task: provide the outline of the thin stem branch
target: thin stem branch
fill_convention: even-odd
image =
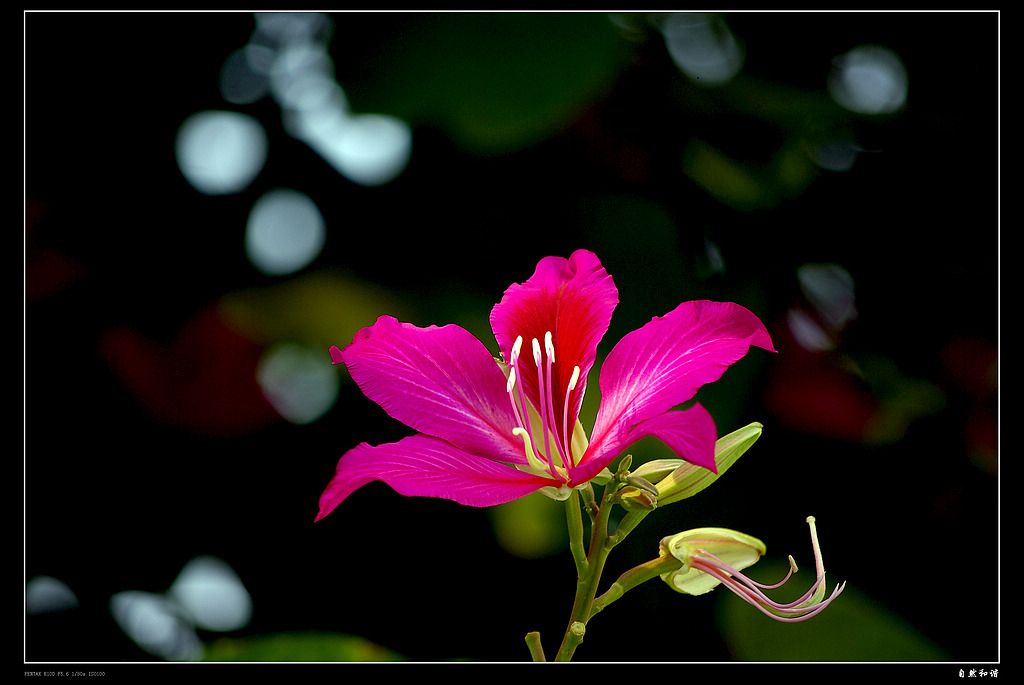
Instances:
[[[569,539],[569,546],[576,566],[578,578],[585,575],[589,564],[584,547],[583,537],[584,533],[580,500],[578,491],[574,488],[566,501],[566,505]]]
[[[537,631],[532,631],[525,636],[525,640],[533,661],[536,662],[545,662],[546,660],[541,644],[540,633]]]
[[[560,647],[555,657],[555,661],[570,661],[576,648],[582,641],[585,630],[586,623],[590,616],[593,603],[604,565],[611,548],[607,531],[612,505],[612,496],[616,489],[614,484],[609,484],[599,505],[592,525],[590,545],[586,560],[586,567],[578,576],[576,593],[568,627]]]
[[[624,593],[649,580],[658,577],[662,574],[679,568],[681,562],[673,557],[669,556],[654,559],[637,566],[622,574],[605,593],[595,599],[592,605],[590,619],[613,602],[622,597]]]

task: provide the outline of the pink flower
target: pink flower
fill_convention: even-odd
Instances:
[[[601,404],[589,440],[578,419],[597,346],[607,329],[619,296],[614,283],[595,255],[580,249],[567,258],[542,258],[529,281],[509,287],[489,318],[503,359],[497,361],[480,341],[457,325],[420,328],[385,315],[359,333],[344,351],[331,347],[333,363],[345,363],[359,388],[391,416],[418,432],[397,442],[374,446],[362,443],[341,457],[335,474],[320,499],[319,521],[362,485],[379,479],[403,495],[443,497],[469,506],[492,506],[541,490],[560,499],[604,470],[622,451],[641,438],[652,436],[664,441],[679,457],[714,471],[715,424],[707,411],[697,403],[684,410],[672,409],[692,399],[700,386],[716,380],[753,345],[774,352],[770,337],[760,319],[737,304],[705,301],[688,302],[623,337],[608,355],[600,371]]]

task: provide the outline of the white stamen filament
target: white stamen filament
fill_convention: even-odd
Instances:
[[[539,341],[534,337],[532,344],[537,370],[538,386],[538,397],[540,405],[537,409],[541,419],[541,436],[551,473],[555,473],[555,467],[553,455],[550,446],[550,438],[548,418],[550,409],[549,405],[551,398],[550,383],[545,384],[545,377]]]
[[[569,466],[575,466],[571,448],[571,435],[569,431],[568,420],[571,394],[578,382],[581,373],[580,366],[574,366],[573,372],[569,381],[565,396],[565,400],[563,406],[563,412],[562,423],[564,440],[568,443],[566,447],[566,451],[570,462]]]
[[[557,437],[553,388],[553,375],[552,368],[554,361],[554,351],[551,333],[547,332],[545,336],[545,347],[548,352],[548,357],[545,370],[546,392],[546,413],[544,423],[545,444],[549,444],[553,437],[562,465],[567,467],[573,465],[568,455],[568,450]],[[548,426],[550,426],[552,437],[549,437]],[[565,434],[563,429],[563,437]]]
[[[572,393],[578,384],[581,373],[579,366],[574,368],[565,393],[561,424],[562,432],[560,437],[556,428],[558,424],[555,414],[553,365],[555,357],[552,332],[545,332],[543,351],[539,340],[535,338],[530,341],[537,370],[537,418],[541,420],[540,432],[535,438],[530,416],[530,405],[526,399],[518,367],[523,341],[522,335],[517,337],[510,352],[508,377],[506,387],[517,425],[513,433],[523,439],[527,460],[532,468],[549,473],[552,477],[565,479],[566,469],[575,466],[571,448],[571,435],[569,431],[569,410]]]

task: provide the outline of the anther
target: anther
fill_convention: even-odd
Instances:
[[[512,347],[511,351],[510,362],[509,361],[510,366],[514,366],[517,362],[520,354],[523,341],[522,336],[518,336],[515,341]]]
[[[567,395],[574,390],[577,384],[581,374],[581,370],[579,366],[574,366],[573,372],[569,381],[567,391]]]
[[[552,335],[551,331],[547,331],[544,337],[545,351],[547,352],[548,358],[550,363],[555,363],[555,352],[553,344]]]

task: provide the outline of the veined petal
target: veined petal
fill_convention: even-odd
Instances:
[[[645,437],[655,437],[663,442],[679,457],[693,464],[716,471],[715,446],[717,434],[713,418],[707,410],[698,403],[685,410],[669,411],[645,420],[636,425],[626,436],[627,443],[609,450],[611,460],[631,444]]]
[[[561,394],[569,386],[575,366],[580,367],[580,378],[570,397],[570,426],[578,414],[588,373],[595,362],[597,345],[607,330],[618,299],[618,293],[611,277],[594,254],[585,250],[577,250],[567,259],[559,257],[546,257],[539,262],[534,274],[524,283],[511,285],[505,292],[501,301],[491,311],[490,322],[502,354],[507,362],[516,339],[521,335],[527,347],[534,338],[543,343],[546,333],[550,332],[555,353],[553,387],[558,390],[555,394],[555,416],[561,416],[565,401]],[[527,397],[536,404],[538,394],[536,367],[530,354],[523,354],[519,362],[525,366],[520,376]]]
[[[425,496],[449,499],[468,506],[492,506],[523,497],[545,486],[552,485],[553,481],[464,451],[442,440],[418,433],[396,442],[374,446],[362,443],[341,457],[334,476],[321,496],[317,520],[324,518],[356,489],[374,480],[383,481],[404,496]]]
[[[698,388],[719,378],[728,366],[744,356],[751,345],[775,352],[770,337],[762,322],[751,312],[738,304],[704,301],[685,302],[663,317],[656,317],[646,325],[628,334],[612,349],[601,368],[600,383],[602,398],[591,440],[591,448],[595,454],[602,454],[616,444],[622,444],[634,426],[692,399]]]
[[[365,395],[376,402],[391,416],[417,431],[440,438],[468,452],[510,463],[526,463],[522,447],[512,432],[516,425],[508,401],[504,373],[483,344],[467,331],[455,325],[421,328],[383,315],[375,324],[358,332],[352,343],[339,356]]]

